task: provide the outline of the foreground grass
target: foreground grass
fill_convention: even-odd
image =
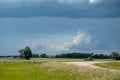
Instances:
[[[84,67],[80,67],[72,65],[67,65],[63,63],[59,62],[54,62],[55,61],[51,62],[0,62],[0,80],[120,80],[120,73],[116,72],[107,71],[106,69],[106,71],[104,70],[92,69]]]
[[[97,66],[105,68],[115,69],[120,70],[120,61],[113,61],[111,62],[104,63],[98,64],[94,64]]]

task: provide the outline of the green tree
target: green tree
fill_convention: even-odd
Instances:
[[[45,53],[44,53],[39,56],[42,58],[48,58],[49,56]]]
[[[112,52],[111,57],[112,59],[116,60],[120,60],[120,54],[117,52]]]
[[[32,57],[37,58],[39,57],[39,54],[32,54]]]
[[[28,60],[32,57],[32,49],[31,51],[30,47],[26,47],[23,49],[19,50],[20,54],[20,57],[24,58]]]

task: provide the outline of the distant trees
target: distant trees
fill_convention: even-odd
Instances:
[[[111,54],[111,58],[114,60],[120,60],[120,53],[116,52],[112,52]]]
[[[48,58],[49,56],[45,53],[44,53],[39,56],[42,58]]]
[[[39,58],[39,54],[32,54],[32,57],[35,58]]]
[[[91,58],[102,59],[109,59],[110,57],[110,55],[102,54],[95,54],[91,56],[93,57]]]
[[[103,59],[109,59],[110,57],[110,55],[101,54],[87,53],[63,53],[65,54],[59,54],[54,56],[57,58],[90,58]]]
[[[32,49],[31,51],[30,47],[26,47],[23,49],[19,50],[20,54],[20,57],[24,58],[28,60],[32,57]]]
[[[57,58],[87,58],[91,56],[93,54],[87,53],[63,53],[65,54],[60,54],[54,56]]]
[[[42,58],[85,58],[85,60],[91,60],[91,62],[94,58],[97,59],[110,59],[110,58],[114,60],[120,60],[120,53],[116,52],[112,52],[111,55],[101,54],[87,53],[76,53],[78,52],[71,53],[67,53],[52,55],[53,56],[48,55],[45,53],[38,55],[40,54],[32,54],[32,49],[31,51],[30,47],[26,47],[23,49],[19,50],[20,56],[22,58],[24,58],[28,60],[32,57],[37,58],[41,57]],[[17,57],[15,56],[14,56],[12,57]]]

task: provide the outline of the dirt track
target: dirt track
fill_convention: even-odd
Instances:
[[[88,67],[95,68],[101,68],[93,65],[93,64],[100,63],[103,63],[101,62],[64,62],[67,64],[71,64],[75,65]]]
[[[114,72],[115,70],[115,72],[119,72],[120,74],[120,70],[117,70],[108,68],[104,68],[98,67],[92,64],[101,63],[105,63],[103,62],[65,62],[66,64],[70,64],[79,66],[88,67],[95,69],[99,69],[106,70]]]

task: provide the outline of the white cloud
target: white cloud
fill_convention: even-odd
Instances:
[[[72,42],[64,42],[62,45],[58,46],[53,46],[52,48],[58,51],[69,51],[72,46],[79,46],[77,45],[81,46],[90,44],[92,40],[92,36],[91,36],[85,31],[80,31],[76,33],[78,34],[74,37]]]
[[[92,36],[88,35],[86,31],[80,31],[76,34],[78,35],[74,38],[73,43],[73,45],[80,45],[81,43],[84,44],[89,44],[91,42],[92,38]]]
[[[41,53],[39,52],[43,53],[41,52],[52,53],[56,53],[63,52],[72,51],[69,49],[73,46],[77,46],[80,45],[78,46],[89,45],[90,44],[92,40],[92,36],[91,36],[85,31],[81,31],[77,32],[77,34],[74,38],[73,36],[73,40],[71,42],[67,42],[67,41],[62,43],[61,45],[58,45],[53,42],[55,41],[47,40],[49,41],[45,40],[36,40],[28,43],[24,46],[29,46],[35,51]]]
[[[24,47],[26,46],[30,46],[35,53],[37,52],[38,53],[54,53],[58,52],[67,51],[68,49],[69,44],[66,42],[61,45],[56,45],[58,44],[53,43],[53,41],[49,40],[33,40],[35,41],[31,41],[27,43],[26,43]]]
[[[102,2],[102,0],[89,0],[90,3],[97,3]]]
[[[67,3],[65,4],[70,4],[77,3],[75,4],[87,2],[88,3],[95,3],[108,2],[120,2],[119,0],[59,0],[57,1],[61,4]]]
[[[107,3],[111,2],[109,3],[114,3],[118,2],[116,3],[120,2],[120,0],[89,0],[90,3],[105,3],[103,2]]]

